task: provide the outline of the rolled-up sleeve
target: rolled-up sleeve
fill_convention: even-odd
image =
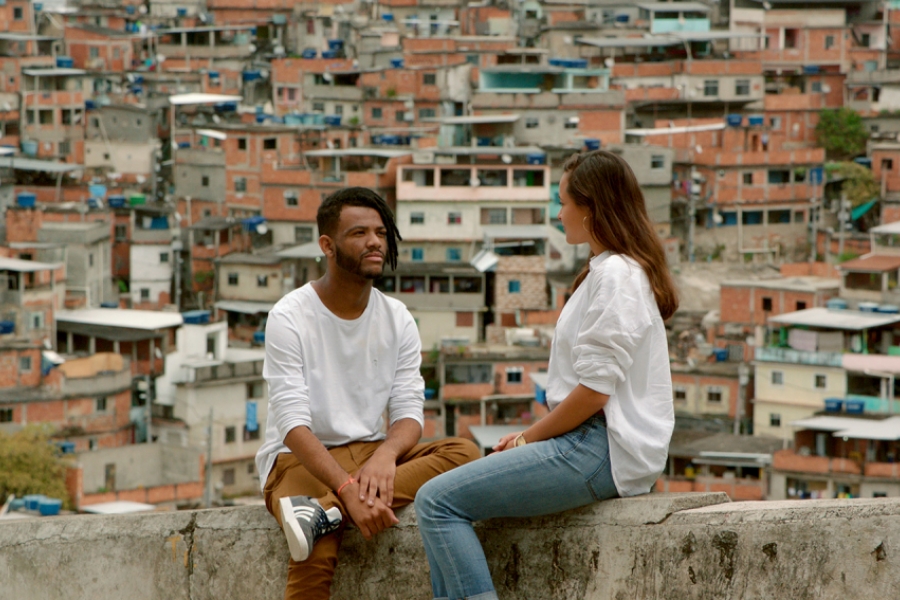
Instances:
[[[415,419],[424,429],[424,417],[423,413],[424,399],[424,381],[420,373],[421,361],[421,344],[416,326],[412,316],[407,313],[401,336],[397,365],[388,406],[390,425],[404,418]]]
[[[625,381],[626,375],[633,362],[634,353],[652,322],[647,303],[655,300],[645,287],[643,272],[624,263],[606,265],[600,277],[596,279],[591,290],[591,303],[582,322],[573,348],[574,368],[581,384],[599,393],[613,395],[618,383]]]
[[[290,430],[300,426],[312,427],[308,387],[303,374],[303,357],[300,339],[293,323],[282,312],[274,312],[269,315],[266,327],[265,345],[266,351],[263,373],[268,385],[269,395],[268,416],[273,419],[282,442]]]

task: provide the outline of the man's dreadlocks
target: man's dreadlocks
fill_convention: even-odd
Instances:
[[[395,223],[392,211],[382,197],[368,188],[358,187],[349,187],[341,190],[327,197],[320,206],[317,213],[317,222],[320,235],[334,236],[340,219],[340,215],[344,206],[354,206],[372,208],[378,212],[387,231],[387,261],[392,269],[396,268],[398,257],[398,243],[402,238]]]

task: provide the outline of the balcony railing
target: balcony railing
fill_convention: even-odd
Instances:
[[[262,376],[263,360],[258,361],[253,361],[233,363],[224,363],[220,365],[201,367],[194,370],[194,380],[196,383],[214,380],[229,379],[257,376]]]
[[[755,360],[763,362],[773,362],[788,363],[819,366],[842,367],[842,354],[835,352],[813,352],[796,350],[787,348],[763,347],[755,349]]]
[[[773,453],[772,469],[778,471],[784,471],[828,474],[833,473],[862,475],[862,467],[860,462],[844,458],[821,456],[803,456],[792,450],[781,450]]]

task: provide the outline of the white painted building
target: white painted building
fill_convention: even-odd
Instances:
[[[134,306],[149,303],[157,304],[161,303],[160,294],[170,295],[172,283],[174,255],[170,244],[131,244],[130,249],[130,289],[131,299]]]

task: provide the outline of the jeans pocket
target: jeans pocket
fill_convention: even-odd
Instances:
[[[587,479],[587,485],[594,498],[599,501],[611,498],[618,497],[618,492],[612,474],[611,464],[608,455],[601,463],[597,470]]]
[[[568,454],[582,443],[590,432],[590,427],[588,423],[583,423],[574,429],[566,433],[554,438],[558,453],[564,456]]]

